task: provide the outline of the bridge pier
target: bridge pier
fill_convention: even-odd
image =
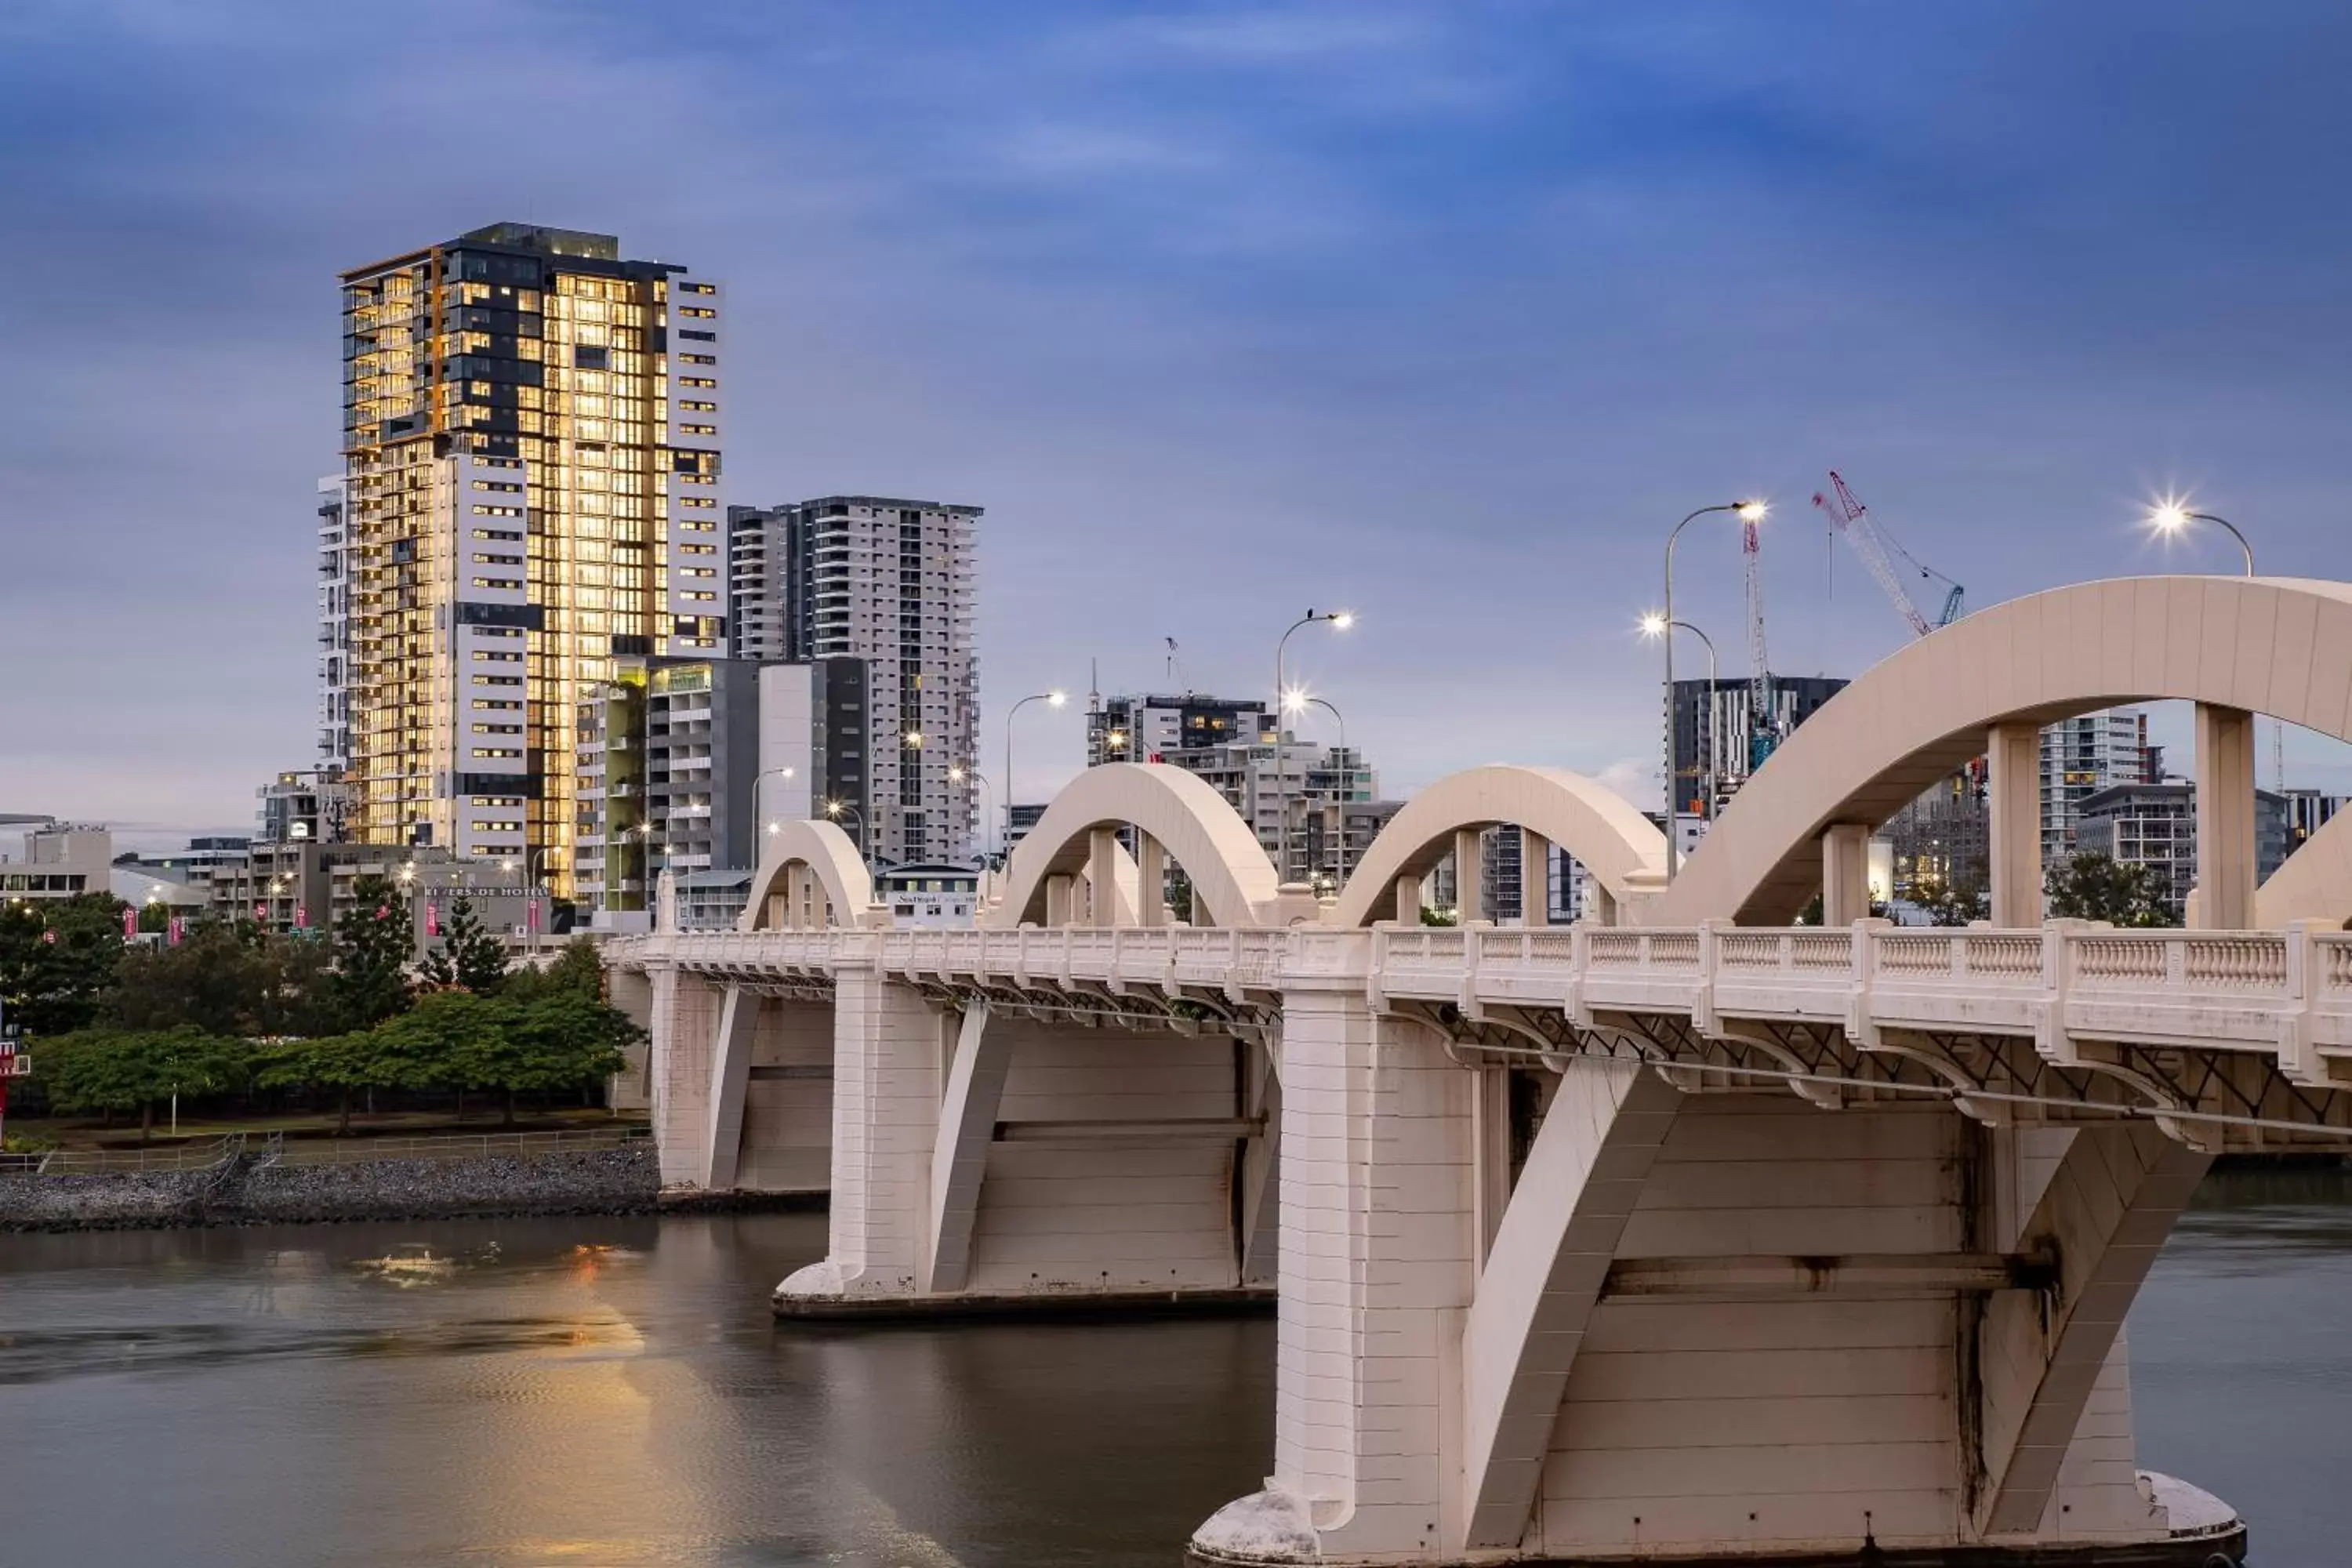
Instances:
[[[835,966],[831,1218],[827,1258],[793,1273],[774,1292],[780,1317],[858,1319],[1245,1305],[1271,1300],[1276,1237],[1272,1145],[1261,1108],[1280,1104],[1262,1049],[1224,1036],[1143,1025],[1073,994],[1061,1004],[961,995],[877,969],[870,953]]]
[[[2242,1531],[2223,1504],[2135,1468],[2122,1316],[2207,1159],[2151,1124],[1989,1128],[1931,1099],[1850,1095],[1833,1110],[1753,1079],[1656,1065],[1629,1055],[1486,1054],[1492,1032],[1448,1028],[1384,1009],[1359,934],[1300,937],[1283,979],[1283,1221],[1275,1463],[1265,1489],[1221,1509],[1193,1537],[1192,1559],[1212,1564],[1843,1559],[1874,1548],[1889,1563],[2183,1563],[2242,1550]]]

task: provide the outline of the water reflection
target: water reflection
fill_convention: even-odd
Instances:
[[[1270,1463],[1273,1327],[1268,1320],[843,1330],[779,1329],[765,1315],[767,1289],[824,1246],[821,1216],[576,1219],[22,1237],[0,1241],[0,1422],[38,1439],[16,1445],[0,1554],[8,1563],[835,1564],[854,1568],[1173,1563],[1189,1530],[1226,1500],[1254,1489]],[[2131,1324],[2138,1427],[2147,1461],[2214,1489],[2250,1514],[2261,1568],[2335,1564],[2340,1476],[2352,1471],[2352,1347],[2341,1331],[2352,1289],[2352,1178],[2331,1171],[2214,1179],[2161,1262]]]

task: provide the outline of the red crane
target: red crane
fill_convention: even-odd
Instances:
[[[1830,471],[1831,493],[1815,493],[1812,503],[1829,518],[1832,530],[1843,536],[1893,604],[1919,637],[1958,619],[1964,609],[1964,590],[1959,584],[1919,562],[1875,524],[1866,509],[1836,471]],[[1888,556],[1890,547],[1924,578],[1940,582],[1948,587],[1938,620],[1932,623],[1911,596]]]

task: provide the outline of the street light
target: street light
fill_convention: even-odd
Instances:
[[[1004,818],[1002,848],[1009,858],[1011,839],[1011,814],[1015,786],[1013,781],[1013,720],[1023,708],[1033,702],[1043,700],[1058,710],[1068,701],[1068,693],[1061,689],[1028,695],[1014,702],[1007,712],[1005,723],[1005,766],[1004,771],[1006,799],[1003,804]]]
[[[1289,711],[1301,714],[1308,707],[1321,707],[1334,718],[1339,732],[1338,749],[1341,755],[1339,793],[1339,808],[1336,838],[1337,876],[1339,883],[1344,885],[1348,873],[1346,835],[1346,806],[1351,797],[1352,759],[1349,756],[1345,719],[1339,709],[1327,699],[1293,688],[1284,695],[1283,707]]]
[[[834,799],[825,802],[823,808],[828,819],[837,819],[845,813],[856,819],[857,826],[855,840],[862,857],[866,852],[865,839],[866,826],[861,812],[856,807],[841,800]]]
[[[2192,510],[2186,501],[2176,498],[2168,497],[2151,507],[2147,521],[2150,529],[2159,536],[2168,539],[2179,536],[2193,522],[2209,522],[2225,529],[2235,540],[2242,552],[2244,575],[2251,577],[2255,574],[2254,554],[2246,537],[2234,524],[2217,515]]]
[[[1705,816],[1711,822],[1717,784],[1716,766],[1717,738],[1714,733],[1714,700],[1718,683],[1717,650],[1707,635],[1692,624],[1678,620],[1670,623],[1661,613],[1647,612],[1640,618],[1640,632],[1646,639],[1666,637],[1672,629],[1679,629],[1698,637],[1706,649],[1708,663],[1708,700],[1705,709],[1706,716],[1706,745],[1704,759],[1705,797]],[[1673,764],[1669,746],[1669,769]]]
[[[1277,643],[1275,690],[1276,701],[1274,760],[1277,797],[1277,884],[1286,882],[1288,876],[1287,846],[1287,784],[1286,762],[1283,753],[1281,712],[1284,695],[1288,689],[1286,660],[1286,643],[1296,631],[1312,624],[1323,624],[1342,632],[1353,626],[1356,615],[1351,611],[1323,613],[1311,609],[1286,628]]]
[[[989,790],[989,781],[978,770],[968,767],[961,763],[950,763],[948,772],[948,779],[950,784],[961,784],[968,780],[975,784],[984,792]],[[992,813],[989,807],[983,806],[980,816],[983,821]],[[983,801],[987,798],[983,793]]]
[[[1674,733],[1675,698],[1672,636],[1660,637],[1664,650],[1666,771],[1666,876],[1670,884],[1678,870],[1678,785],[1675,779]],[[1725,512],[1736,513],[1743,523],[1752,524],[1762,521],[1769,511],[1769,504],[1758,498],[1700,507],[1684,517],[1670,532],[1664,550],[1663,622],[1670,628],[1676,623],[1674,612],[1674,569],[1676,543],[1683,530],[1698,517]]]
[[[765,818],[766,814],[760,809],[761,786],[768,776],[774,775],[780,776],[788,783],[796,775],[796,768],[789,766],[762,770],[754,776],[754,817]],[[780,831],[780,823],[770,818],[767,825],[767,833],[773,835]]]

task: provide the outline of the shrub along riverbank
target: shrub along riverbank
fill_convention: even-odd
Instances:
[[[468,1095],[494,1098],[510,1126],[520,1101],[583,1100],[624,1064],[624,1047],[644,1037],[635,1024],[603,1000],[601,969],[593,947],[573,943],[549,968],[508,970],[503,949],[459,899],[422,964],[412,964],[414,935],[405,900],[383,879],[362,878],[330,941],[265,931],[249,922],[201,922],[175,943],[106,948],[103,930],[77,907],[0,912],[0,1003],[25,1029],[36,1072],[17,1096],[17,1109],[136,1119],[145,1135],[162,1108],[173,1103],[216,1117],[273,1112],[300,1106],[331,1107],[346,1132],[354,1104],[454,1102],[461,1116]]]

